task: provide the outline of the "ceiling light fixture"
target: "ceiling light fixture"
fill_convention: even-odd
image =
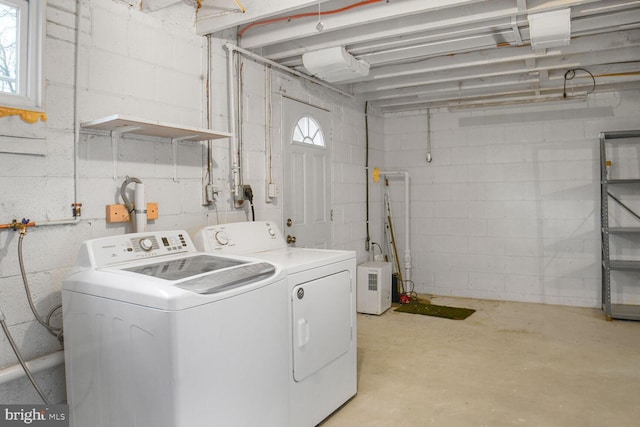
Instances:
[[[320,0],[318,0],[318,22],[316,26],[316,30],[319,32],[323,31],[324,27],[324,25],[322,21],[321,20],[321,5]]]

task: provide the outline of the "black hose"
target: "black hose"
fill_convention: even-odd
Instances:
[[[586,73],[591,77],[593,84],[591,91],[587,92],[587,95],[591,94],[595,90],[596,82],[595,78],[592,73],[587,70],[583,68],[573,68],[575,69],[570,69],[566,71],[564,75],[563,92],[563,98],[567,98],[566,88],[566,84],[568,80],[572,80],[576,75],[576,71],[582,71]]]
[[[252,189],[250,185],[245,185],[243,188],[244,196],[249,200],[251,208],[252,216],[252,221],[255,221],[255,211],[253,201],[253,194]]]

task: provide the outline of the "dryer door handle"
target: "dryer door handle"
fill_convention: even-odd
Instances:
[[[302,318],[297,320],[297,344],[299,348],[304,347],[309,341],[310,336],[309,329],[309,324],[306,319]]]

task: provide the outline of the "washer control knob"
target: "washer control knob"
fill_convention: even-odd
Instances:
[[[218,231],[217,233],[216,231],[215,237],[216,241],[221,245],[226,245],[229,243],[229,239],[227,235],[222,231]]]
[[[142,250],[146,251],[150,251],[153,247],[153,242],[148,238],[144,238],[139,241],[139,244]]]
[[[276,233],[274,229],[270,228],[268,229],[268,233],[271,237],[275,237]]]

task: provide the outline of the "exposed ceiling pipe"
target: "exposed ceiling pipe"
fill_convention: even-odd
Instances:
[[[266,58],[260,56],[230,43],[226,43],[225,47],[229,52],[230,56],[233,51],[235,51],[260,63],[270,65],[274,68],[284,71],[288,73],[307,80],[338,93],[351,99],[355,97],[353,94],[340,90],[325,82],[307,75],[294,69],[288,67]],[[231,73],[234,71],[231,65]]]
[[[237,32],[240,38],[247,30],[257,26],[270,24],[278,22],[290,22],[293,20],[302,18],[319,16],[319,24],[323,24],[320,21],[321,16],[339,14],[350,10],[356,8],[374,3],[378,3],[386,0],[364,0],[357,3],[336,9],[323,11],[313,12],[302,13],[268,19],[260,21],[256,21],[246,26]],[[323,25],[321,25],[319,29],[317,25],[316,28],[319,32],[323,30]]]

